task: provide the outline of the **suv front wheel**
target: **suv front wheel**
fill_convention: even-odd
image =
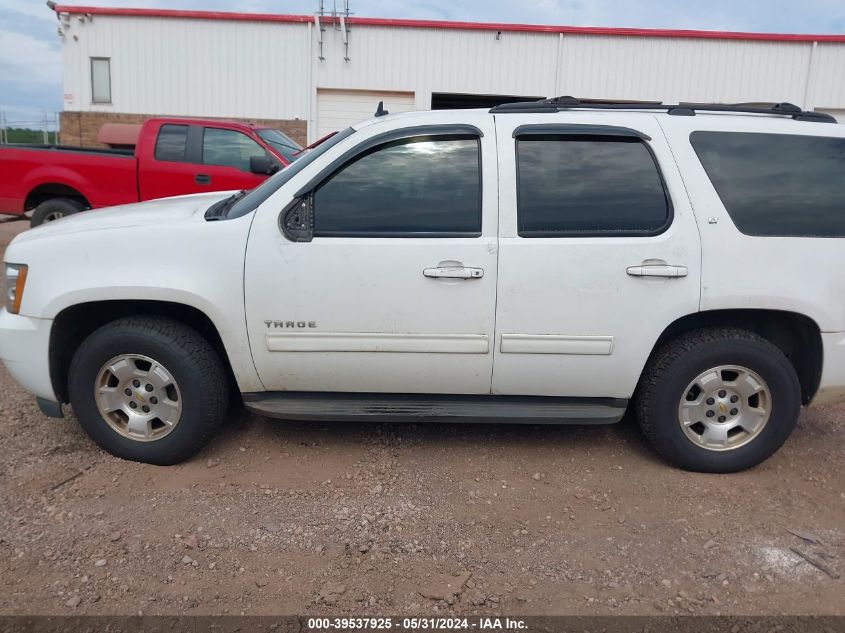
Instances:
[[[125,459],[161,465],[175,464],[195,454],[206,443],[223,419],[227,410],[229,385],[219,356],[203,336],[180,322],[161,317],[146,316],[119,319],[101,327],[85,339],[74,355],[70,366],[68,387],[71,403],[81,425],[93,440],[109,453]]]
[[[687,470],[720,473],[740,471],[758,464],[777,451],[790,435],[798,420],[801,403],[801,389],[794,367],[781,350],[766,340],[749,331],[731,328],[714,328],[688,332],[669,342],[656,352],[647,365],[638,388],[636,408],[641,426],[648,440],[664,458]]]

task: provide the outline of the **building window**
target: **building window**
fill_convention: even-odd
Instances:
[[[110,58],[91,58],[92,103],[98,103],[111,104],[110,64]]]
[[[653,235],[665,229],[671,218],[671,207],[654,159],[646,145],[638,139],[620,137],[532,136],[517,138],[518,180],[518,232],[521,237],[536,238],[543,237]]]

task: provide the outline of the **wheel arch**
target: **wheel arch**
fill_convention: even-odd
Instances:
[[[46,182],[38,185],[31,189],[27,195],[24,202],[24,210],[28,211],[33,209],[43,202],[56,198],[68,198],[78,202],[86,208],[90,208],[91,204],[85,196],[77,189],[72,186],[58,182]]]
[[[221,336],[213,321],[204,312],[192,306],[180,303],[156,300],[107,300],[75,304],[64,309],[56,315],[51,329],[49,345],[49,365],[51,384],[56,395],[61,402],[68,402],[68,375],[71,359],[85,338],[100,327],[121,317],[150,315],[169,317],[196,330],[209,341],[220,358],[234,392],[237,392],[235,376]]]
[[[823,360],[823,349],[820,329],[814,320],[807,316],[796,312],[760,309],[728,309],[697,312],[686,315],[673,322],[662,332],[654,346],[652,355],[668,341],[690,330],[714,327],[736,327],[745,329],[755,333],[778,347],[789,359],[796,371],[801,387],[801,402],[806,405],[810,402],[818,389],[820,383]]]

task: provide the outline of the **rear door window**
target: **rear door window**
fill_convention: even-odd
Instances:
[[[690,141],[709,178],[735,225],[744,234],[757,236],[845,237],[845,139],[839,138],[777,134],[698,131],[691,133]]]
[[[529,135],[517,138],[518,234],[525,238],[644,235],[652,235],[663,231],[671,220],[671,206],[655,161],[649,149],[640,138],[624,136]]]
[[[188,125],[183,125],[166,124],[161,126],[158,135],[154,151],[155,160],[177,162],[185,162],[188,132]]]

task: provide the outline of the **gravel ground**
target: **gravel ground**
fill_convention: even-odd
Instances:
[[[496,614],[845,614],[845,561],[845,407],[807,409],[790,441],[775,457],[749,472],[724,476],[690,474],[666,466],[647,448],[632,420],[609,427],[457,425],[311,424],[270,420],[244,415],[231,423],[195,460],[167,469],[122,461],[103,453],[84,435],[71,415],[62,420],[46,419],[2,367],[0,371],[0,614]],[[0,243],[4,247],[27,223],[0,222]],[[828,569],[830,576],[793,551],[793,547]]]

